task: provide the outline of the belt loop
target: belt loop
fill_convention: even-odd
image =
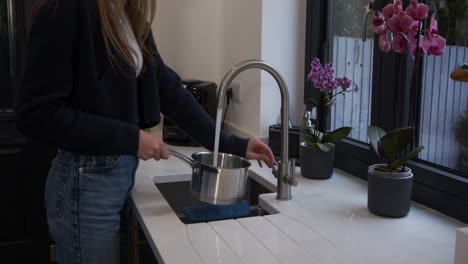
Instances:
[[[80,168],[85,167],[86,165],[86,156],[78,154],[74,154],[76,155],[77,163],[78,163]]]

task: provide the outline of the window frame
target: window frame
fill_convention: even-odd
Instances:
[[[376,125],[388,130],[403,126],[406,122],[405,118],[409,111],[409,89],[405,88],[411,84],[412,60],[409,55],[404,56],[398,55],[393,52],[385,54],[377,47],[374,51],[373,77],[372,86],[371,124]],[[412,200],[468,224],[468,179],[452,170],[421,160],[413,160],[408,163],[414,173]],[[315,57],[324,59],[329,58],[327,38],[332,35],[329,18],[331,18],[333,1],[321,0],[307,0],[306,33],[306,55],[305,72],[309,72],[311,59]],[[367,143],[348,138],[336,144],[336,168],[340,169],[362,179],[366,180],[368,167],[373,164],[382,162]],[[304,102],[308,103],[310,98],[318,99],[318,91],[305,79],[304,86]],[[374,4],[376,9],[380,10],[387,3],[383,0],[376,0]],[[378,44],[378,37],[374,36],[374,41]],[[422,77],[422,66],[418,75]],[[420,86],[416,96],[422,92]],[[420,124],[418,119],[415,124]],[[415,114],[419,119],[419,113]]]

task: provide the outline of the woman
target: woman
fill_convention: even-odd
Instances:
[[[23,80],[17,98],[17,116],[18,128],[26,135],[58,148],[59,152],[51,167],[46,184],[46,207],[50,232],[57,245],[57,256],[59,263],[119,263],[119,232],[123,209],[132,185],[139,158],[144,160],[153,159],[157,160],[169,158],[167,148],[161,139],[141,130],[160,123],[160,112],[171,119],[206,148],[213,149],[214,133],[214,123],[189,92],[183,89],[178,75],[165,65],[156,48],[150,30],[155,12],[155,0],[42,0],[30,33],[29,48]],[[255,139],[243,139],[223,134],[220,140],[220,150],[253,159],[262,160],[270,166],[275,162],[269,147]]]

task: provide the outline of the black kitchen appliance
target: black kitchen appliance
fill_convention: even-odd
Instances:
[[[296,159],[296,166],[299,162],[299,147],[301,139],[301,127],[295,126],[289,128],[289,148],[288,153],[290,159]],[[269,126],[269,145],[276,159],[280,160],[279,159],[281,151],[281,125],[276,124]]]
[[[197,80],[183,80],[183,84],[184,88],[188,90],[195,98],[198,102],[213,119],[213,121],[216,117],[217,101],[217,85],[213,82]],[[175,125],[172,121],[165,117],[163,120],[163,139],[167,144],[181,146],[199,146],[199,144],[192,139],[182,130]],[[182,108],[181,111],[185,111]]]
[[[0,0],[0,168],[2,179],[2,183],[0,187],[0,207],[4,213],[0,219],[0,254],[3,263],[49,263],[50,242],[48,233],[44,202],[44,187],[50,163],[54,156],[56,150],[33,141],[24,137],[17,131],[14,108],[15,95],[18,86],[20,73],[23,67],[27,36],[31,26],[34,0]]]

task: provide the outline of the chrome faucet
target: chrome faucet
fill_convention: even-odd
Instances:
[[[376,0],[369,0],[367,6],[366,4],[365,11],[363,21],[363,30],[362,41],[365,42],[366,42],[367,36],[367,27],[369,15],[371,14],[371,12],[375,11],[374,8],[374,1]]]
[[[294,178],[294,161],[290,170],[289,168],[290,165],[288,151],[289,117],[289,96],[287,86],[279,72],[269,64],[259,60],[247,60],[236,65],[226,74],[219,88],[218,97],[218,109],[224,109],[226,100],[226,93],[232,82],[235,77],[242,72],[249,69],[260,69],[269,73],[276,81],[279,87],[281,95],[281,149],[279,165],[279,169],[277,177],[277,200],[291,200],[291,185],[297,185],[297,184]]]

